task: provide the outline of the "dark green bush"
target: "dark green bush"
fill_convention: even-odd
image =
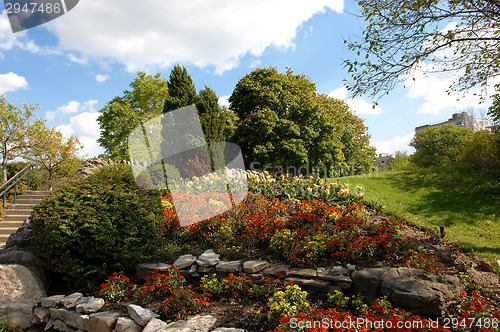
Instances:
[[[47,269],[58,274],[65,280],[79,286],[90,286],[115,271],[127,271],[140,261],[146,258],[156,250],[159,237],[158,230],[163,218],[159,191],[141,189],[135,183],[130,165],[117,165],[110,167],[104,167],[94,174],[84,179],[70,181],[42,201],[34,210],[31,220],[39,257]]]

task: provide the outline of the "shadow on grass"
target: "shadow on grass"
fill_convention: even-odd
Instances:
[[[410,199],[405,203],[420,215],[430,218],[439,214],[440,223],[444,226],[450,226],[466,222],[473,225],[480,224],[485,218],[492,217],[498,219],[498,214],[500,210],[500,181],[491,174],[485,174],[463,166],[454,165],[450,167],[443,167],[424,169],[408,172],[402,172],[397,176],[383,177],[388,185],[415,196],[414,200]]]

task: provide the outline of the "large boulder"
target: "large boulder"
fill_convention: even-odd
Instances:
[[[31,326],[33,318],[33,309],[41,298],[45,297],[46,293],[42,281],[29,269],[23,265],[15,264],[7,264],[5,265],[0,265],[0,320],[6,320],[15,325],[21,328],[27,328]]]
[[[408,268],[404,268],[383,267],[381,268],[369,268],[353,272],[352,277],[355,288],[359,290],[369,301],[373,301],[377,296],[386,295],[391,303],[399,307],[405,307],[410,309],[414,314],[435,315],[442,315],[448,306],[456,300],[465,289],[457,277],[446,275],[437,275],[431,274],[423,270]]]

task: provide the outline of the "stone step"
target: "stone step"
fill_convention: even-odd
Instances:
[[[22,222],[23,221],[31,215],[32,214],[24,215],[11,215],[7,214],[5,218],[5,221],[12,222],[18,221]]]
[[[18,228],[22,226],[23,222],[15,221],[3,221],[1,222],[0,223],[0,228],[5,227],[13,227]]]
[[[17,198],[15,203],[14,203],[10,206],[20,204],[31,204],[35,205],[39,203],[41,201],[41,197],[40,199],[36,198],[31,198],[21,197],[21,196]]]
[[[7,237],[11,234],[16,232],[18,228],[19,227],[0,227],[0,234],[6,234],[7,236]]]
[[[14,205],[15,206],[13,206],[6,210],[6,214],[15,215],[27,215],[31,214],[32,210],[32,208],[20,208]]]
[[[34,206],[38,205],[36,204],[23,204],[17,203],[15,204],[10,204],[6,206],[5,211],[7,214],[10,209],[17,209],[28,210],[32,210]]]

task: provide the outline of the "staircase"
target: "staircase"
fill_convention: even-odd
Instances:
[[[8,204],[5,209],[6,217],[4,221],[0,221],[0,249],[5,245],[10,234],[15,233],[25,220],[30,216],[35,205],[51,192],[49,191],[33,191],[24,191],[21,195],[16,198],[16,204]]]

